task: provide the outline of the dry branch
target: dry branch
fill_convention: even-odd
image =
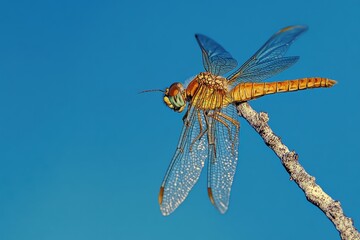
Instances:
[[[280,159],[282,164],[291,177],[302,190],[308,200],[323,211],[339,232],[341,239],[348,240],[360,240],[360,234],[355,227],[351,218],[345,216],[339,201],[334,200],[327,194],[323,190],[320,186],[316,184],[314,177],[308,174],[298,161],[298,155],[293,151],[289,151],[288,147],[284,145],[279,137],[275,135],[267,123],[269,119],[267,114],[262,112],[258,113],[250,107],[249,103],[242,103],[237,106],[239,115],[245,118],[249,123],[260,135],[263,139],[266,145],[270,147]]]

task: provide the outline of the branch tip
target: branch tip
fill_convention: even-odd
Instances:
[[[269,119],[268,114],[263,112],[258,113],[252,109],[250,105],[246,102],[237,105],[238,115],[243,117],[260,135],[263,139],[266,145],[273,150],[290,176],[290,180],[295,182],[304,193],[308,201],[312,203],[325,213],[328,218],[335,226],[343,240],[360,240],[360,234],[353,224],[353,220],[344,214],[339,201],[334,200],[326,193],[323,190],[315,181],[315,177],[308,174],[298,160],[299,156],[295,151],[289,151],[288,147],[282,143],[280,138],[274,134],[272,130],[267,123]]]

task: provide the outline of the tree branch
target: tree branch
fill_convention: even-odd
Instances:
[[[346,217],[344,214],[339,201],[333,200],[329,195],[324,192],[320,186],[316,184],[315,177],[308,174],[298,161],[298,155],[293,151],[289,151],[288,147],[284,145],[279,137],[275,135],[267,123],[269,119],[267,114],[262,112],[258,113],[250,107],[249,103],[242,103],[237,106],[239,115],[246,119],[251,126],[258,132],[263,139],[266,145],[270,147],[280,159],[282,164],[291,177],[302,190],[304,192],[307,199],[309,201],[323,211],[339,232],[342,240],[350,240],[360,239],[360,234],[355,227],[351,218]]]

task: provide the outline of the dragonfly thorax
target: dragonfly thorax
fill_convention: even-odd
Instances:
[[[188,85],[186,91],[186,96],[190,103],[200,109],[207,110],[219,109],[228,105],[231,101],[231,97],[229,94],[227,80],[226,78],[219,76],[213,74],[208,72],[202,72],[195,77]]]
[[[218,90],[227,91],[227,82],[226,78],[222,77],[223,76],[218,76],[208,72],[202,72],[196,76],[196,80],[201,84],[203,84],[215,90]]]

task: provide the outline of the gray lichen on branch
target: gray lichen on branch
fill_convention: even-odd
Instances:
[[[298,155],[293,151],[289,151],[288,147],[282,143],[280,138],[276,135],[273,132],[267,123],[269,119],[268,115],[262,112],[258,113],[254,110],[253,110],[249,104],[245,102],[238,105],[237,107],[239,116],[241,116],[256,130],[263,139],[266,145],[273,150],[290,176],[291,180],[295,181],[305,194],[306,198],[323,212],[334,225],[338,231],[342,239],[347,240],[360,240],[360,234],[355,227],[351,218],[345,216],[339,201],[334,200],[327,194],[323,190],[316,182],[314,177],[307,173],[298,160]]]

